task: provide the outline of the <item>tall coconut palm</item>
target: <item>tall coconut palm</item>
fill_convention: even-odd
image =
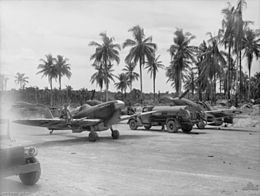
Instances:
[[[231,62],[231,52],[234,45],[234,14],[235,8],[229,3],[227,8],[223,9],[222,12],[224,14],[224,18],[222,21],[222,38],[221,43],[223,43],[226,49],[227,47],[228,49],[228,61],[227,80],[227,98],[230,99],[230,92],[232,84],[231,75],[231,69],[232,71]]]
[[[106,102],[108,99],[108,90],[110,78],[110,76],[114,76],[112,75],[108,75],[109,73],[109,68],[111,72],[112,65],[112,61],[113,63],[115,61],[118,65],[120,61],[119,55],[120,45],[114,43],[114,38],[110,37],[107,36],[106,33],[100,33],[101,39],[102,39],[102,43],[98,43],[94,41],[90,42],[88,46],[92,46],[96,47],[95,53],[90,57],[90,60],[94,60],[94,62],[99,63],[101,67],[100,68],[100,69],[104,69],[104,80],[106,87]]]
[[[249,75],[248,95],[248,99],[250,99],[250,94],[251,94],[250,90],[250,85],[251,69],[252,63],[254,56],[255,56],[257,60],[259,56],[260,58],[260,33],[252,30],[251,29],[247,29],[247,30],[245,33],[245,38],[244,36],[243,42],[244,56],[246,56],[247,60],[248,69]]]
[[[190,89],[192,93],[193,96],[194,94],[195,89],[196,91],[196,81],[197,79],[193,70],[195,67],[191,68],[189,68],[187,74],[185,76],[184,88],[187,90]]]
[[[25,76],[25,73],[21,73],[17,72],[15,77],[15,81],[20,87],[20,89],[24,89],[26,84],[27,82],[28,84],[28,81],[29,77]]]
[[[126,96],[126,90],[129,82],[128,81],[127,75],[124,73],[122,73],[117,76],[115,77],[119,80],[117,81],[119,82],[115,83],[115,87],[119,90],[120,90],[123,95],[123,92]]]
[[[154,78],[153,79],[153,86],[154,102],[155,100],[155,85],[156,75],[159,69],[159,68],[163,68],[165,66],[161,63],[163,62],[159,60],[160,56],[159,54],[156,58],[152,58],[154,59],[150,62],[147,62],[147,64],[146,68],[148,71],[149,73],[150,71],[150,77]]]
[[[96,72],[92,75],[90,80],[92,84],[95,83],[99,86],[99,87],[102,92],[104,81],[104,71],[101,65],[99,64],[93,64],[93,65],[95,68]]]
[[[108,63],[107,69],[104,69],[101,62],[97,64],[93,64],[93,65],[95,68],[96,72],[91,76],[91,81],[92,85],[95,81],[98,86],[99,86],[101,91],[102,91],[104,83],[106,85],[108,85],[105,87],[108,87],[111,80],[114,81],[114,79],[115,75],[111,72],[115,71],[112,69],[113,65],[109,64]],[[107,96],[106,99],[107,101]]]
[[[195,47],[189,45],[192,39],[196,38],[195,37],[189,33],[183,33],[183,29],[178,29],[174,32],[175,36],[173,40],[174,44],[170,46],[169,53],[170,51],[171,59],[171,63],[170,67],[167,68],[166,76],[169,77],[168,81],[172,81],[175,87],[177,95],[179,96],[181,92],[181,89],[183,78],[184,80],[183,73],[192,63],[192,62],[196,62],[196,61],[193,55],[194,55],[194,51]],[[172,77],[174,78],[169,78]]]
[[[61,79],[63,76],[67,76],[65,77],[70,78],[72,74],[70,70],[70,64],[67,63],[68,59],[63,57],[64,56],[58,55],[56,59],[54,59],[55,65],[55,66],[57,70],[59,85],[59,89],[61,92]]]
[[[237,58],[237,69],[240,73],[240,77],[238,77],[238,71],[237,73],[236,78],[236,107],[238,103],[238,89],[239,89],[241,90],[242,86],[242,63],[241,65],[242,58],[241,54],[242,48],[242,42],[244,35],[244,28],[246,24],[243,19],[243,17],[242,13],[243,9],[246,4],[245,0],[238,0],[234,13],[234,45]],[[240,78],[240,83],[239,88],[238,87],[238,78]]]
[[[154,54],[157,47],[155,43],[152,43],[152,38],[151,36],[146,38],[144,33],[144,29],[138,25],[129,29],[129,32],[133,32],[132,33],[134,39],[127,39],[123,44],[123,48],[127,47],[131,47],[129,52],[126,57],[125,60],[127,64],[132,63],[138,64],[136,63],[139,62],[140,76],[140,81],[141,99],[141,103],[143,102],[143,98],[142,77],[142,68],[146,61],[151,62],[154,57]]]
[[[39,60],[43,63],[38,65],[38,69],[40,69],[40,71],[36,73],[38,74],[42,74],[42,77],[47,77],[50,85],[51,93],[51,105],[53,105],[53,92],[52,94],[53,87],[52,83],[53,79],[57,79],[58,75],[57,69],[55,65],[54,64],[54,59],[51,54],[45,56],[46,58],[46,60],[42,59]]]
[[[210,44],[207,49],[207,50],[204,54],[205,57],[202,63],[203,67],[202,69],[201,76],[207,78],[211,81],[211,90],[212,88],[211,94],[212,100],[213,102],[217,99],[215,99],[216,87],[216,80],[219,75],[221,72],[221,70],[226,62],[224,58],[224,52],[220,51],[218,47],[218,41],[219,41],[218,37],[213,37],[211,33],[210,34],[210,38],[209,42]]]
[[[134,63],[130,63],[126,64],[124,68],[123,69],[123,70],[125,73],[127,77],[129,83],[130,91],[131,93],[132,89],[132,85],[133,81],[138,80],[139,76],[139,74],[135,72],[134,71],[134,70],[136,66],[136,64]]]
[[[202,91],[206,89],[207,80],[206,78],[201,76],[202,71],[203,67],[203,62],[205,58],[205,52],[207,51],[208,47],[204,39],[203,41],[199,46],[197,49],[197,63],[195,64],[197,68],[198,72],[198,76],[197,81],[198,90],[199,100],[202,101]]]

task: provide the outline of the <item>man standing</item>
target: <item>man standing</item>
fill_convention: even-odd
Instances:
[[[65,104],[61,112],[61,114],[60,118],[66,119],[65,120],[66,122],[69,127],[71,126],[72,115],[71,114],[68,108],[68,104]]]

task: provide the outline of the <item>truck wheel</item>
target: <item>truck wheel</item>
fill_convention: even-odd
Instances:
[[[137,121],[133,119],[132,118],[129,122],[129,126],[131,130],[137,130],[138,126],[137,125]]]
[[[182,131],[185,133],[188,133],[192,130],[193,126],[188,124],[187,125],[183,125],[182,127]]]
[[[118,139],[120,134],[119,135],[119,131],[117,130],[113,130],[111,135],[113,139]]]
[[[199,121],[196,125],[198,129],[204,129],[205,127],[205,123],[203,121]]]
[[[144,127],[147,131],[148,130],[152,127],[150,123],[149,125],[144,125]]]
[[[176,124],[174,120],[169,120],[169,122],[168,120],[166,124],[167,130],[169,133],[174,133],[178,131],[177,125]]]
[[[19,177],[21,181],[24,185],[33,185],[39,180],[41,173],[41,169],[38,170],[33,172],[21,174],[19,174]],[[37,159],[33,157],[32,159],[31,157],[31,163],[38,163],[38,160]]]

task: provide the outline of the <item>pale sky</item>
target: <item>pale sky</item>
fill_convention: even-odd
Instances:
[[[90,57],[95,51],[94,47],[87,46],[90,41],[94,41],[101,42],[99,33],[106,32],[108,36],[114,37],[116,43],[122,44],[127,38],[132,38],[131,33],[127,31],[135,25],[139,25],[144,28],[146,36],[153,36],[153,41],[158,47],[157,54],[161,55],[161,59],[164,65],[168,67],[170,60],[170,56],[167,50],[173,42],[174,32],[177,28],[182,28],[184,32],[189,32],[197,37],[191,44],[196,45],[209,38],[205,33],[210,32],[216,34],[221,25],[221,20],[224,18],[220,11],[227,6],[227,0],[174,0],[170,1],[162,0],[142,0],[138,1],[116,0],[80,0],[76,1],[70,0],[25,0],[21,1],[9,0],[0,0],[0,70],[2,74],[6,74],[9,78],[7,89],[19,87],[14,82],[14,77],[16,72],[25,73],[29,78],[29,84],[26,86],[37,86],[41,88],[49,86],[47,78],[41,78],[41,75],[36,75],[39,59],[43,58],[47,54],[52,54],[53,56],[62,55],[69,59],[71,66],[72,76],[70,80],[63,78],[62,83],[62,89],[67,85],[71,85],[73,89],[86,88],[90,90],[95,88],[99,90],[98,86],[90,83],[90,77],[95,71],[91,64]],[[244,19],[254,21],[252,29],[260,29],[260,0],[247,0],[247,5],[244,11]],[[156,90],[162,92],[175,90],[166,81],[165,70],[160,70],[157,76]],[[130,48],[121,49],[120,56],[120,64],[114,66],[116,76],[122,69],[125,66],[124,59]],[[143,86],[144,92],[152,92],[152,81],[149,74],[144,69]],[[260,60],[253,62],[252,75],[259,70],[259,66]],[[139,89],[139,82],[134,82],[133,87]],[[110,91],[116,91],[114,85],[110,84]],[[243,63],[244,71],[248,72],[246,63]],[[230,1],[233,5],[238,1],[232,0]],[[139,73],[139,67],[137,66],[135,71]],[[54,83],[54,87],[58,87],[58,83]]]

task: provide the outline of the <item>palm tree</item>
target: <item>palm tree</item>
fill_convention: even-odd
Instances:
[[[59,85],[59,89],[61,92],[61,79],[63,76],[67,76],[65,77],[70,78],[72,74],[70,70],[70,64],[67,63],[68,59],[67,59],[60,55],[58,55],[56,59],[54,59],[56,70],[57,68],[58,77]]]
[[[212,35],[213,34],[209,33],[210,37],[211,37],[209,41],[210,45],[208,46],[207,50],[204,54],[204,58],[205,57],[202,63],[203,69],[202,67],[201,77],[209,78],[207,79],[212,82],[210,84],[212,90],[211,93],[213,103],[214,101],[215,103],[216,84],[216,80],[219,75],[220,75],[222,67],[226,62],[223,56],[224,55],[222,51],[219,50],[218,45],[219,37],[212,37]]]
[[[245,55],[247,59],[248,70],[249,72],[249,77],[248,94],[248,99],[250,99],[250,93],[251,95],[250,88],[250,83],[251,71],[251,67],[254,56],[255,56],[257,60],[260,55],[260,37],[259,39],[260,34],[258,31],[258,33],[250,29],[247,29],[246,33],[245,31],[245,36],[243,40],[244,57]]]
[[[196,37],[190,34],[191,33],[186,33],[184,34],[182,29],[177,29],[174,34],[175,34],[175,38],[173,39],[174,43],[175,44],[171,45],[169,50],[171,57],[171,63],[166,72],[166,76],[169,77],[168,81],[172,81],[172,83],[175,87],[177,95],[180,96],[181,89],[183,78],[184,80],[183,73],[192,63],[192,62],[196,62],[195,58],[193,56],[195,48],[194,46],[189,46],[191,40],[195,38]]]
[[[132,89],[132,82],[136,80],[138,80],[139,76],[139,74],[135,72],[134,71],[134,70],[136,66],[136,64],[134,63],[128,63],[128,65],[127,63],[123,69],[123,72],[124,70],[127,77],[129,83],[130,91],[131,93]]]
[[[185,80],[184,87],[186,90],[191,89],[192,95],[194,95],[194,91],[196,90],[196,79],[197,79],[194,72],[193,71],[193,70],[195,67],[191,68],[189,68],[187,74],[185,76]]]
[[[26,84],[27,82],[28,84],[28,81],[29,77],[25,76],[25,73],[21,73],[17,72],[15,77],[15,81],[20,87],[20,89],[24,89]]]
[[[108,75],[111,70],[112,66],[112,62],[115,61],[118,65],[120,61],[119,54],[120,46],[119,44],[115,44],[113,43],[114,39],[107,36],[106,33],[100,33],[101,39],[102,37],[102,42],[101,44],[94,41],[90,42],[89,45],[90,46],[95,46],[96,48],[95,52],[90,58],[90,60],[94,60],[94,63],[99,63],[101,67],[100,68],[100,69],[104,69],[104,80],[106,87],[106,102],[108,99],[108,92],[109,82],[111,79],[110,77],[114,75]]]
[[[154,59],[150,62],[147,62],[146,70],[147,68],[149,73],[150,71],[150,77],[154,78],[153,79],[153,86],[154,102],[155,100],[155,87],[156,73],[157,73],[159,68],[163,68],[165,66],[161,63],[163,62],[159,60],[160,56],[159,54],[156,58],[152,58]]]
[[[124,73],[122,73],[117,76],[115,77],[120,81],[116,83],[115,82],[115,87],[119,90],[120,90],[122,94],[124,93],[126,97],[126,90],[129,83],[128,80],[127,75]]]
[[[127,47],[131,47],[129,52],[125,59],[125,60],[127,64],[132,63],[138,64],[136,63],[139,62],[140,73],[140,81],[141,99],[141,103],[143,102],[143,98],[142,79],[142,67],[146,61],[151,62],[154,57],[154,54],[157,47],[155,43],[152,43],[152,37],[150,36],[146,38],[145,39],[144,29],[137,25],[128,30],[133,33],[132,34],[134,39],[127,39],[123,44],[123,48]]]
[[[237,58],[237,66],[236,85],[236,107],[237,105],[238,99],[237,94],[238,96],[238,78],[240,78],[240,83],[239,88],[241,91],[242,85],[242,62],[241,64],[242,58],[241,52],[242,50],[242,42],[244,35],[244,30],[247,23],[243,21],[242,13],[243,9],[243,8],[246,4],[245,0],[239,0],[235,9],[234,14],[234,45]],[[240,72],[240,77],[238,77],[238,69]]]
[[[96,72],[92,75],[90,80],[92,84],[95,82],[96,82],[96,83],[99,87],[102,92],[104,81],[104,75],[103,71],[104,71],[101,65],[99,64],[93,64],[93,65],[95,68]]]
[[[206,89],[206,85],[208,82],[206,78],[201,76],[202,71],[203,67],[203,63],[205,58],[205,53],[208,49],[208,47],[204,39],[203,41],[199,46],[197,49],[197,61],[196,66],[198,70],[198,75],[197,82],[198,90],[199,100],[202,101],[202,91]]]
[[[115,71],[112,69],[113,65],[112,64],[108,64],[107,69],[104,69],[101,63],[97,64],[93,64],[93,65],[95,68],[96,72],[91,76],[91,80],[90,80],[93,85],[94,81],[99,86],[101,91],[102,91],[103,87],[103,84],[105,84],[107,88],[108,87],[111,80],[114,81],[114,79],[115,75],[111,72]],[[106,101],[107,99],[107,94],[106,96]]]
[[[222,12],[224,14],[224,18],[222,21],[222,38],[221,43],[223,43],[226,49],[228,46],[228,65],[227,76],[227,98],[230,99],[230,92],[232,84],[231,75],[231,68],[232,70],[231,63],[231,51],[234,45],[234,14],[235,8],[229,3],[227,8],[223,9]]]
[[[53,105],[53,97],[52,93],[53,87],[52,83],[53,79],[57,79],[58,75],[58,72],[56,66],[54,64],[54,59],[51,54],[45,56],[46,58],[46,60],[42,59],[39,60],[42,61],[43,64],[39,64],[38,67],[38,69],[40,69],[40,71],[36,73],[38,74],[42,74],[42,77],[47,77],[50,85],[51,93],[51,105]]]
[[[251,92],[251,96],[253,99],[260,98],[260,72],[256,72],[258,73],[254,73],[256,74],[252,77],[250,82],[252,91]]]

